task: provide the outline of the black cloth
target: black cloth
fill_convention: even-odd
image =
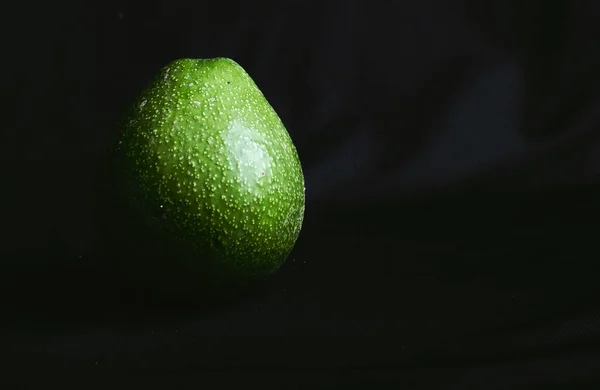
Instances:
[[[0,348],[6,372],[71,370],[136,374],[138,385],[161,373],[166,384],[219,382],[222,387],[259,384],[266,388],[483,388],[487,389],[596,388],[600,383],[600,315],[596,239],[600,201],[600,96],[599,1],[324,1],[114,1],[40,5],[18,4],[5,31],[2,130],[0,134],[2,231],[2,307]],[[264,287],[234,304],[203,311],[183,307],[154,309],[122,303],[123,281],[106,270],[99,272],[96,196],[97,166],[130,101],[161,67],[177,57],[231,57],[247,70],[281,117],[297,147],[305,172],[307,202],[304,229],[290,258]],[[21,380],[42,378],[31,374]]]

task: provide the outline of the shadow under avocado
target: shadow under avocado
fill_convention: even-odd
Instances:
[[[140,281],[109,267],[107,259],[85,257],[50,259],[46,264],[31,264],[14,254],[12,264],[3,264],[0,274],[0,308],[4,315],[3,326],[46,326],[53,323],[62,325],[116,321],[139,321],[167,317],[171,318],[209,315],[220,310],[237,305],[265,293],[269,288],[270,282],[254,285],[229,296],[208,296],[204,297],[189,295],[163,294],[159,288]],[[32,253],[28,256],[45,256],[41,253]],[[162,286],[169,291],[169,286]],[[19,260],[22,264],[15,264]],[[171,291],[177,291],[174,287]]]
[[[161,290],[135,280],[126,275],[99,264],[88,264],[84,258],[73,258],[42,265],[6,265],[2,267],[0,282],[0,309],[3,313],[3,325],[17,327],[58,325],[63,326],[116,321],[126,321],[137,322],[151,319],[206,316],[243,303],[265,294],[269,289],[270,281],[252,286],[229,296],[219,297],[182,296],[161,294]]]

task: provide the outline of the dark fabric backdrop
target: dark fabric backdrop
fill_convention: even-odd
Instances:
[[[0,134],[2,228],[2,304],[0,349],[7,372],[61,372],[65,370],[130,373],[139,382],[159,373],[170,377],[166,383],[192,382],[201,387],[213,379],[223,387],[258,384],[265,388],[438,388],[597,388],[600,364],[600,320],[596,236],[599,213],[600,81],[600,3],[596,1],[322,1],[110,1],[102,2],[16,4],[3,27],[3,125]],[[283,120],[298,149],[306,178],[307,212],[303,231],[292,256],[261,292],[212,312],[164,308],[159,311],[121,304],[119,283],[111,274],[94,271],[99,259],[95,207],[98,164],[118,121],[137,93],[162,66],[177,57],[232,57],[248,71]]]

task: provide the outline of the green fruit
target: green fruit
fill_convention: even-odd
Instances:
[[[208,59],[180,59],[169,63],[141,94],[136,101],[110,154],[110,192],[114,201],[108,211],[110,222],[107,226],[109,240],[122,268],[144,280],[164,294],[227,295],[252,284],[277,270],[293,248],[302,226],[305,206],[303,174],[297,152],[281,120],[248,74],[233,60],[225,58]]]

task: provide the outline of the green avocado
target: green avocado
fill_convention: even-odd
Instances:
[[[128,114],[109,154],[108,182],[106,191],[113,201],[102,218],[109,218],[106,230],[111,253],[120,268],[152,288],[161,297],[221,297],[231,295],[262,280],[280,267],[295,245],[303,222],[305,206],[304,176],[296,149],[280,118],[246,71],[231,58],[179,59],[167,64],[139,96]]]

